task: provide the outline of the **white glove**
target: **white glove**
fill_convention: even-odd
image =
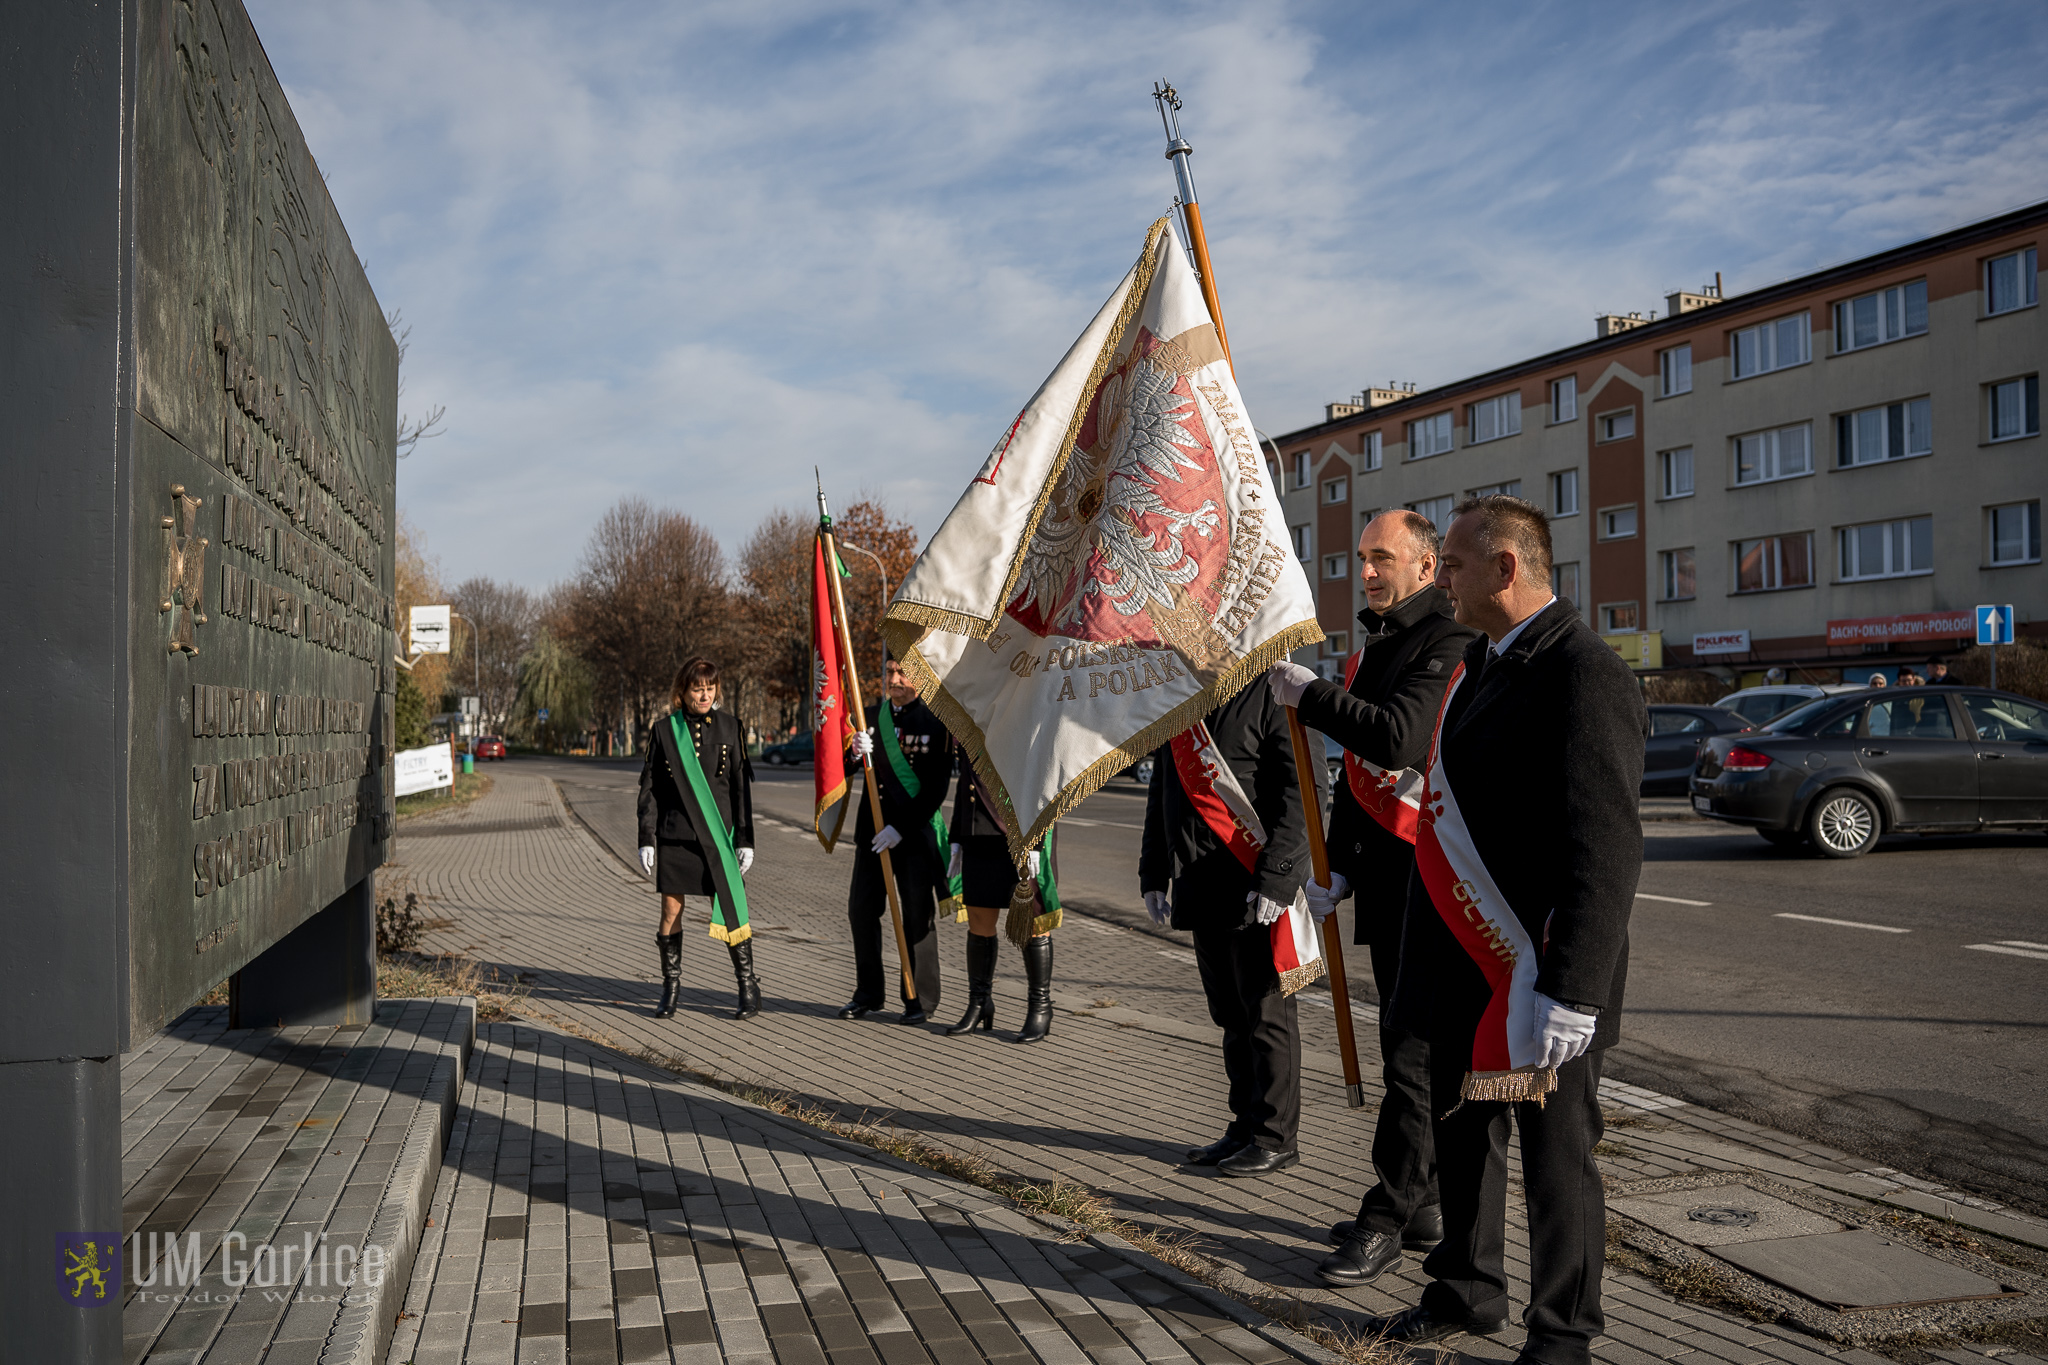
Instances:
[[[1040,851],[1036,849],[1028,850],[1025,855],[1025,869],[1023,875],[1024,879],[1035,881],[1039,875],[1040,867]]]
[[[754,861],[754,849],[750,847],[741,847],[735,851],[738,869],[742,877],[747,875]]]
[[[961,876],[964,868],[964,851],[961,845],[956,843],[950,845],[950,854],[946,878],[950,880]]]
[[[651,877],[654,873],[656,854],[655,848],[651,846],[642,846],[639,850],[640,862],[645,873]]]
[[[1269,685],[1274,697],[1282,706],[1297,707],[1308,684],[1317,680],[1319,675],[1310,669],[1284,659],[1273,664],[1268,674]]]
[[[871,845],[871,851],[878,854],[893,848],[902,842],[902,837],[894,828],[892,824],[884,827],[874,836]]]
[[[1270,926],[1278,921],[1286,914],[1288,907],[1281,903],[1270,899],[1254,891],[1247,894],[1247,903],[1256,903],[1256,921],[1261,926]]]
[[[857,758],[866,759],[873,753],[875,746],[874,738],[871,731],[862,731],[853,733],[848,747]]]
[[[1173,911],[1166,893],[1158,891],[1144,893],[1144,900],[1148,914],[1155,924],[1161,926],[1169,926]]]
[[[1313,917],[1320,922],[1336,911],[1338,904],[1350,895],[1352,889],[1346,878],[1333,869],[1330,873],[1331,887],[1325,888],[1311,879],[1304,887],[1308,908]]]
[[[1535,993],[1537,1038],[1540,1051],[1538,1066],[1555,1069],[1585,1053],[1593,1038],[1598,1022],[1597,1016],[1573,1010],[1541,993]]]

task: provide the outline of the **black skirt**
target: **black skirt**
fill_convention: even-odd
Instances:
[[[706,851],[695,841],[673,843],[664,841],[657,844],[656,863],[656,883],[659,894],[679,897],[693,895],[709,897],[715,895],[716,888]]]
[[[969,837],[963,843],[963,900],[966,905],[986,909],[1002,909],[1008,906],[1019,878],[1009,853],[1006,835],[982,835]]]

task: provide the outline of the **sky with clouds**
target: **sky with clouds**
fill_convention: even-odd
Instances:
[[[953,4],[752,0],[687,4],[434,0],[248,0],[250,11],[382,302],[412,325],[402,406],[447,405],[446,431],[401,464],[399,500],[453,580],[480,573],[539,590],[571,573],[598,515],[630,493],[690,513],[734,552],[766,511],[808,504],[814,463],[838,502],[874,493],[927,534],[1124,271],[1174,192],[1150,85],[1161,76],[1178,86],[1240,381],[1254,422],[1275,435],[1321,419],[1321,404],[1394,378],[1429,386],[1591,337],[1595,312],[1647,310],[1720,272],[1734,294],[2048,196],[2048,7],[2033,1],[1770,3]]]

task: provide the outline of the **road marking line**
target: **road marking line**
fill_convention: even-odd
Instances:
[[[2048,943],[2040,943],[2017,940],[2001,940],[1997,942],[2000,946],[2028,949],[2039,951],[2048,952]]]
[[[1061,823],[1077,826],[1088,827],[1103,826],[1141,830],[1145,828],[1143,824],[1070,816],[1062,818]]]
[[[1784,912],[1780,912],[1773,917],[1825,924],[1840,927],[1846,927],[1898,934],[1910,933],[1910,929],[1905,928]]]
[[[1695,907],[1706,907],[1711,906],[1712,902],[1637,892],[1635,898],[1678,904]]]
[[[2048,961],[2048,952],[2040,951],[2030,951],[2026,949],[1998,944],[1979,944],[1964,945],[1966,949],[2020,957],[2031,959]]]

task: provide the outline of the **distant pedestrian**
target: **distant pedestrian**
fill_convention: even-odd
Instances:
[[[1902,668],[1899,675],[1899,685],[1903,687],[1917,687],[1924,685],[1924,680],[1919,673],[1909,668]]]
[[[685,896],[703,896],[711,900],[710,935],[727,944],[738,986],[737,1019],[752,1018],[761,1011],[761,994],[753,963],[752,938],[743,880],[754,860],[750,767],[740,724],[732,715],[718,710],[719,668],[700,656],[683,665],[673,684],[670,715],[655,723],[648,735],[638,803],[639,851],[642,868],[655,880],[661,903],[657,941],[664,986],[655,1017],[668,1018],[675,1013],[680,978],[682,913]]]
[[[1882,673],[1873,672],[1868,678],[1868,686],[1874,688],[1883,688],[1888,685],[1888,681]]]
[[[1926,683],[1931,686],[1948,685],[1950,681],[1948,667],[1945,662],[1936,660],[1930,664],[1926,678]]]

